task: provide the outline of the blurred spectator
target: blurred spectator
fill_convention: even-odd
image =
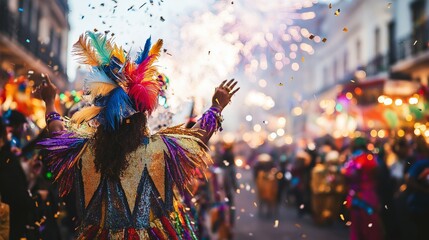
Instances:
[[[340,171],[339,153],[334,148],[332,145],[327,143],[322,146],[320,154],[321,155],[320,160],[312,170],[311,184],[312,194],[312,202],[313,218],[317,224],[332,224],[334,220],[338,218],[341,206],[344,199],[345,190],[344,179]]]
[[[271,156],[267,154],[260,154],[257,158],[256,162],[253,169],[253,174],[256,185],[257,194],[258,202],[258,213],[260,217],[265,216],[269,217],[274,215],[277,211],[278,197],[278,180],[276,175],[280,172],[275,168],[275,164]]]
[[[358,138],[354,139],[352,146],[352,153],[351,157],[342,170],[342,172],[345,176],[349,187],[349,193],[347,197],[347,205],[350,209],[351,220],[350,233],[350,240],[379,240],[384,239],[383,236],[381,221],[379,216],[380,208],[380,204],[376,189],[378,184],[376,176],[377,176],[377,168],[378,166],[376,156],[371,153],[367,150],[367,141],[363,138]]]
[[[409,194],[407,198],[407,209],[411,219],[415,226],[414,239],[428,239],[429,235],[429,187],[429,157],[428,159],[429,149],[423,137],[417,139],[415,153],[416,159],[409,169],[406,177]]]
[[[10,111],[2,116],[5,118],[2,133],[4,134],[3,137],[6,141],[0,150],[0,193],[2,197],[2,200],[10,206],[10,239],[18,239],[22,238],[33,239],[29,237],[37,235],[34,228],[30,227],[34,224],[35,220],[33,213],[35,212],[35,203],[29,192],[29,184],[20,160],[19,155],[21,153],[20,142],[20,135],[26,122],[25,116],[18,112],[14,111]]]
[[[306,213],[311,213],[310,206],[311,202],[310,198],[311,192],[309,185],[310,185],[310,176],[312,160],[311,155],[307,152],[303,150],[298,150],[292,163],[291,170],[292,175],[291,184],[291,191],[295,198],[295,202],[297,209],[298,216],[302,216]]]
[[[238,190],[238,184],[236,179],[235,158],[233,151],[233,143],[223,143],[221,152],[216,158],[216,166],[222,169],[223,174],[221,182],[223,183],[223,188],[225,192],[228,205],[229,205],[230,215],[230,222],[233,227],[235,219],[235,214],[234,195],[237,188]]]

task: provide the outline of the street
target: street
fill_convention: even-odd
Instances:
[[[249,183],[250,187],[241,189],[240,193],[236,195],[236,214],[235,239],[241,240],[254,239],[267,239],[296,240],[300,239],[321,240],[343,240],[348,239],[348,232],[347,228],[342,226],[338,223],[330,227],[319,227],[314,225],[311,218],[307,215],[302,218],[298,218],[296,211],[292,206],[285,207],[281,207],[279,211],[278,217],[266,218],[262,219],[257,217],[257,208],[255,202],[254,184],[253,183],[251,171],[247,170],[237,170],[243,175],[239,182],[245,186]],[[278,220],[276,227],[276,220]]]

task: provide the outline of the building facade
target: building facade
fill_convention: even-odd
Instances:
[[[0,83],[4,83],[10,76],[14,76],[27,75],[29,72],[49,74],[55,83],[62,89],[66,88],[67,80],[66,70],[67,62],[67,42],[69,29],[68,16],[68,7],[67,0],[0,0]]]

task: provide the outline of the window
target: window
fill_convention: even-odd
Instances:
[[[348,73],[348,51],[346,50],[344,54],[343,69],[344,77],[346,77]]]
[[[338,80],[337,79],[338,65],[337,60],[334,60],[333,67],[333,81],[334,83]]]
[[[328,68],[325,66],[323,69],[323,82],[326,86],[327,83],[329,83]]]
[[[375,37],[374,42],[375,40],[374,45],[374,51],[376,56],[375,56],[376,58],[379,54],[380,56],[380,29],[377,27],[375,30],[375,35],[374,35]]]
[[[356,45],[356,56],[357,66],[359,67],[361,64],[361,41],[359,40],[357,40]]]

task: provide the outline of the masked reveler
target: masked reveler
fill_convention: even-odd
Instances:
[[[129,55],[104,35],[92,32],[88,32],[81,36],[74,46],[74,53],[79,57],[80,63],[91,65],[91,72],[83,87],[87,98],[92,104],[75,113],[70,120],[65,123],[55,109],[56,88],[48,78],[41,88],[42,99],[46,102],[46,120],[51,136],[38,144],[48,150],[48,164],[55,175],[61,196],[66,195],[73,187],[79,197],[78,203],[81,215],[78,239],[196,239],[194,228],[185,208],[180,201],[179,195],[187,191],[186,187],[196,171],[204,169],[209,158],[206,144],[213,133],[221,128],[222,117],[221,112],[239,88],[235,88],[237,81],[224,81],[215,90],[212,100],[212,106],[203,115],[193,128],[187,129],[181,126],[166,128],[154,134],[150,134],[147,125],[147,119],[157,106],[157,101],[166,84],[165,78],[154,65],[160,54],[162,40],[158,40],[152,47],[149,37],[144,47],[135,60],[131,60]]]

